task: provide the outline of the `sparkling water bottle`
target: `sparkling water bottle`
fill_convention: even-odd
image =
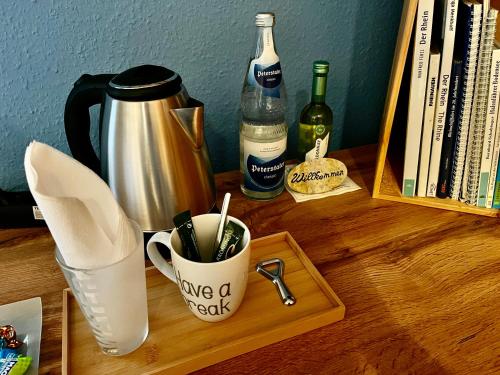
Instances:
[[[285,121],[286,103],[286,92],[279,58],[275,50],[273,37],[274,13],[258,13],[256,17],[257,35],[256,49],[254,57],[250,60],[242,91],[241,102],[242,121],[240,127],[240,155],[241,189],[244,194],[250,198],[257,199],[270,199],[275,197],[283,191],[288,127]]]

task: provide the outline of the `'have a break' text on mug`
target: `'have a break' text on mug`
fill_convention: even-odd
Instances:
[[[230,317],[239,307],[243,299],[246,290],[250,257],[250,232],[244,223],[234,217],[228,216],[228,220],[240,225],[245,230],[242,242],[242,248],[240,252],[228,259],[218,262],[211,262],[213,251],[213,246],[221,214],[205,214],[192,217],[194,227],[202,261],[211,263],[194,262],[183,257],[182,252],[182,243],[175,228],[172,233],[160,232],[155,234],[149,241],[147,245],[147,253],[153,263],[164,275],[177,284],[187,305],[194,315],[200,319],[211,322],[221,321]],[[172,264],[168,263],[160,254],[157,248],[157,242],[164,244],[171,250]]]

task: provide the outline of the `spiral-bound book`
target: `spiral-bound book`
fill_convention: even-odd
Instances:
[[[482,4],[474,3],[470,1],[461,1],[459,11],[459,21],[463,27],[463,41],[464,45],[462,53],[463,65],[463,73],[460,97],[459,113],[457,121],[457,130],[456,134],[450,183],[450,194],[451,198],[458,200],[460,196],[466,153],[473,96],[479,47],[482,16]]]
[[[495,9],[491,8],[485,18],[483,13],[483,24],[481,33],[481,37],[474,97],[471,118],[464,173],[462,185],[462,198],[467,204],[476,205],[477,201],[479,184],[482,150],[487,108],[487,98],[488,94],[492,51],[496,28],[496,19],[499,12]]]
[[[436,194],[438,198],[447,198],[449,194],[449,184],[451,173],[451,169],[453,153],[453,146],[456,130],[456,121],[459,105],[459,98],[462,75],[462,60],[459,58],[455,58],[453,62],[451,74],[451,79],[446,122],[443,137],[442,149],[438,182],[438,186]]]

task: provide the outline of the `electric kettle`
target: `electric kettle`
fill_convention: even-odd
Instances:
[[[154,232],[174,228],[172,219],[177,213],[190,209],[192,216],[208,212],[215,206],[215,185],[210,161],[204,138],[204,104],[189,97],[178,74],[162,66],[144,65],[129,69],[119,74],[83,75],[75,84],[66,102],[64,118],[66,135],[71,152],[75,158],[99,174],[108,184],[118,202],[130,218],[138,222],[144,232]],[[91,143],[89,108],[101,103],[99,124],[100,142],[100,157],[97,156]]]

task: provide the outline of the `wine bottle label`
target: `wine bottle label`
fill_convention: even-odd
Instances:
[[[264,143],[254,142],[247,139],[243,140],[244,154],[244,184],[246,188],[250,190],[264,192],[274,190],[284,183],[285,162],[286,142],[286,137],[278,141],[269,143]]]
[[[316,139],[315,143],[313,148],[305,154],[305,160],[308,161],[316,159],[323,158],[326,154],[328,149],[329,139],[329,133],[327,133],[325,137],[323,139],[319,138]],[[318,125],[317,128],[321,127],[323,130],[320,134],[324,133],[324,131],[325,127],[322,125]],[[316,134],[320,135],[317,130]]]

